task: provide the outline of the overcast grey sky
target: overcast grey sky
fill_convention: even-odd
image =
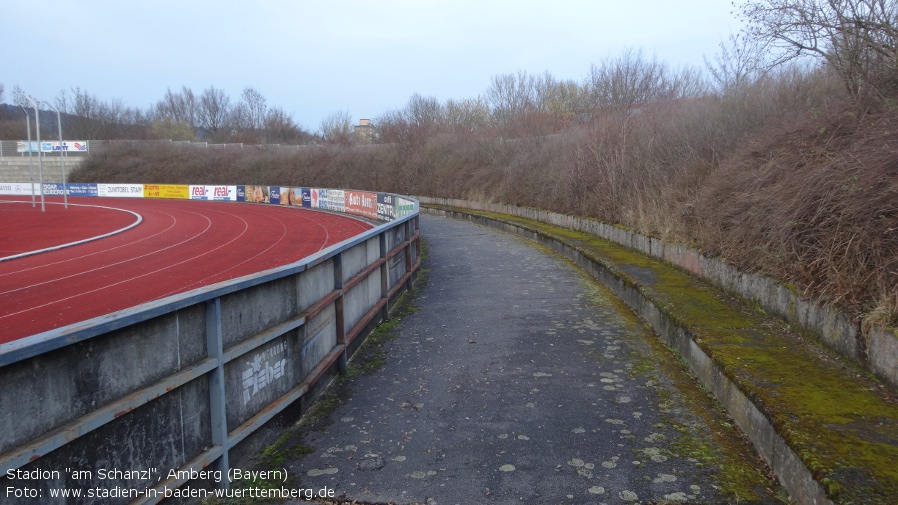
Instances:
[[[486,92],[492,76],[523,70],[532,73],[549,72],[558,79],[583,80],[592,65],[632,47],[675,67],[687,65],[703,66],[703,54],[710,58],[718,49],[718,44],[740,28],[729,0],[325,0],[320,1],[142,0],[43,0],[35,2],[0,0],[0,46],[6,50],[0,81],[6,88],[5,102],[11,102],[10,92],[16,84],[35,98],[52,102],[61,90],[79,87],[102,100],[121,100],[125,105],[145,110],[163,96],[168,88],[178,92],[185,85],[198,94],[211,85],[224,90],[235,102],[245,87],[255,87],[266,99],[269,106],[280,106],[307,130],[317,130],[323,117],[345,110],[357,121],[403,107],[414,93],[445,100],[471,98]]]

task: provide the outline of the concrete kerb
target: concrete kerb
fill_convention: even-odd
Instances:
[[[695,335],[688,325],[678,319],[644,292],[643,286],[630,275],[624,274],[613,265],[605,264],[562,239],[518,223],[502,221],[500,217],[486,216],[458,209],[426,208],[422,207],[422,211],[469,220],[515,233],[548,246],[583,267],[599,280],[607,285],[641,317],[651,325],[668,346],[677,350],[698,378],[708,387],[724,406],[737,424],[750,439],[792,497],[800,503],[816,504],[833,503],[826,490],[810,466],[779,432],[766,407],[754,394],[743,391],[738,380],[698,344],[702,335]]]

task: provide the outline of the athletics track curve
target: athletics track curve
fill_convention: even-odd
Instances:
[[[142,223],[129,230],[93,241],[0,262],[0,344],[204,286],[292,263],[371,228],[370,224],[350,217],[289,207],[232,203],[150,199],[103,199],[104,206],[132,211],[142,216]],[[36,233],[26,222],[0,221],[0,256],[10,256],[9,252],[47,248],[47,242],[69,243],[72,236],[83,238],[119,229],[122,221],[134,221],[132,214],[109,210],[89,218],[93,221],[86,226],[83,219],[74,218],[78,223],[53,237],[52,233]],[[46,227],[49,211],[59,216],[59,207],[48,205],[48,214],[33,208],[30,217]],[[69,197],[70,204],[97,204],[97,199]],[[39,243],[33,246],[24,243],[26,235]]]

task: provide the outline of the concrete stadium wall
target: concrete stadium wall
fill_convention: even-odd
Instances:
[[[41,181],[41,172],[36,156],[30,164],[27,156],[26,157],[0,157],[0,182],[30,182],[32,176],[35,183]],[[47,156],[41,161],[43,182],[62,182],[63,178],[62,171],[64,162],[66,173],[69,173],[80,165],[85,158],[72,156],[62,160],[55,156]]]
[[[336,371],[345,369],[347,358],[373,326],[386,317],[393,301],[412,284],[420,265],[417,201],[412,212],[296,263],[192,291],[0,346],[0,503],[16,503],[25,488],[40,495],[39,503],[155,503],[163,499],[165,489],[227,487],[228,470],[242,466],[270,439],[278,425],[296,420]],[[51,498],[51,490],[81,490],[82,498]],[[104,496],[84,497],[92,489],[106,490]],[[190,472],[208,472],[201,478],[191,478]]]
[[[743,272],[719,259],[706,256],[691,248],[666,242],[592,219],[511,205],[438,198],[418,197],[423,205],[441,205],[513,215],[592,234],[667,261],[729,292],[756,303],[770,313],[782,318],[800,332],[818,338],[829,348],[870,371],[893,386],[898,388],[898,332],[889,328],[875,329],[863,335],[858,321],[833,306],[821,304],[767,276]]]

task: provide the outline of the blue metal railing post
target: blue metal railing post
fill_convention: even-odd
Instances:
[[[214,470],[227,474],[230,467],[228,455],[229,445],[227,425],[224,367],[224,359],[221,317],[221,301],[220,297],[205,301],[205,327],[208,356],[217,360],[217,366],[209,373],[210,411],[212,444],[222,447],[222,454],[213,464]],[[229,488],[229,481],[226,477],[215,483],[220,487]]]

